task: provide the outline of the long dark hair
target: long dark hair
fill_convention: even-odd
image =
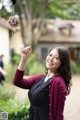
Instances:
[[[70,90],[72,83],[71,85],[71,80],[72,76],[71,69],[70,60],[69,53],[68,49],[67,49],[63,47],[56,47],[56,48],[58,51],[59,57],[61,61],[61,64],[58,70],[58,72],[64,79],[65,83],[67,87],[68,94],[69,94],[71,89]]]
[[[68,49],[65,48],[61,46],[54,48],[57,49],[61,63],[60,67],[58,69],[58,74],[63,77],[65,83],[67,88],[67,94],[71,93],[70,92],[72,83],[71,82],[72,75],[71,70],[70,60],[69,53]],[[46,67],[46,73],[47,75],[47,70],[48,70]],[[48,52],[50,53],[52,49]]]

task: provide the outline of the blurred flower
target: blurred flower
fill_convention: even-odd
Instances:
[[[18,19],[14,17],[13,17],[9,19],[9,24],[13,27],[19,26],[18,25]]]

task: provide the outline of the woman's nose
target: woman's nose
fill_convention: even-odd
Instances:
[[[53,57],[51,55],[50,60],[51,61],[53,61]]]

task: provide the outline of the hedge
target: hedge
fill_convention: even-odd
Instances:
[[[0,112],[8,112],[8,120],[28,120],[29,117],[28,112],[28,108],[29,106],[28,102],[21,103],[17,101],[9,99],[5,101],[4,100],[0,100]]]

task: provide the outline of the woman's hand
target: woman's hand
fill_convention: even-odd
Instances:
[[[28,46],[24,48],[21,50],[21,59],[19,64],[18,69],[23,71],[25,69],[26,63],[27,60],[29,56],[32,52],[32,50],[31,46]]]
[[[1,66],[0,69],[0,71],[5,77],[7,73],[6,72]]]
[[[27,60],[27,59],[30,55],[32,53],[32,49],[31,46],[28,46],[24,48],[21,50],[21,57],[23,60]]]

